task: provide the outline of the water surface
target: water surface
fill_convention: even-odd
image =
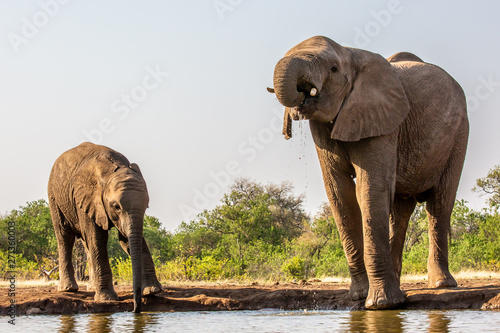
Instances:
[[[22,316],[17,317],[15,326],[7,324],[7,317],[2,317],[0,332],[104,332],[260,332],[500,332],[500,311],[460,310],[430,310],[354,311],[287,311],[270,309],[257,311],[195,312],[144,313],[137,315],[130,313],[98,314]]]

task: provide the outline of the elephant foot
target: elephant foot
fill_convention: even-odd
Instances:
[[[58,291],[65,292],[74,292],[78,291],[79,288],[77,283],[73,281],[74,282],[64,282],[60,281],[58,287]]]
[[[96,291],[94,298],[94,300],[99,302],[112,301],[117,301],[118,299],[118,297],[115,291],[113,290],[99,290],[101,291]]]
[[[152,281],[146,281],[143,285],[143,295],[146,296],[153,295],[162,292],[164,289],[160,282],[157,279],[155,275],[154,278],[151,278]]]
[[[430,282],[429,284],[430,288],[432,284],[432,288],[452,288],[457,287],[457,283],[455,279],[452,277],[447,279],[442,279],[438,280],[435,282]]]
[[[405,299],[404,295],[398,285],[385,283],[380,287],[370,287],[369,293],[367,298],[365,302],[365,307],[370,310],[374,310],[394,308],[403,303]]]
[[[451,274],[447,269],[443,270],[444,269],[429,269],[428,278],[428,287],[431,288],[450,288],[457,287],[457,283],[456,281]]]
[[[95,283],[94,280],[89,280],[86,285],[87,291],[95,291],[93,292],[97,291],[97,288]]]
[[[163,289],[160,285],[160,287],[156,286],[150,286],[143,288],[143,294],[144,296],[148,296],[153,295],[159,293],[163,291]]]
[[[350,298],[355,301],[364,299],[367,297],[369,289],[369,282],[366,273],[362,275],[357,277],[352,277],[351,279],[351,283],[349,293]]]

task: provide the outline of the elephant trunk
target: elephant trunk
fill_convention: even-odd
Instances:
[[[310,61],[298,57],[286,56],[279,61],[275,67],[273,83],[276,96],[281,104],[287,107],[294,107],[300,105],[304,100],[306,96],[310,94],[314,96],[317,91],[313,84],[305,77],[309,77],[312,71],[311,65]]]
[[[143,223],[143,215],[139,214],[132,217],[128,236],[129,244],[130,255],[132,263],[133,285],[134,313],[141,313],[142,287],[142,245]]]

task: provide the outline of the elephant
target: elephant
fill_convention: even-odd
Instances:
[[[457,283],[449,271],[447,238],[450,228],[450,219],[466,153],[469,129],[465,95],[459,84],[446,72],[438,66],[427,63],[412,53],[400,52],[387,59],[369,51],[343,46],[324,36],[314,36],[294,46],[276,63],[273,79],[274,88],[268,88],[285,108],[283,132],[287,140],[292,136],[291,120],[308,119],[322,172],[325,189],[342,241],[351,276],[350,297],[354,300],[365,299],[366,309],[383,309],[396,307],[405,301],[400,286],[403,247],[409,220],[417,202],[425,202],[429,223],[429,255],[427,264],[429,287],[455,287]]]
[[[90,288],[95,290],[94,300],[98,301],[119,300],[113,286],[112,275],[107,252],[108,231],[114,226],[117,228],[120,245],[130,256],[132,261],[134,312],[140,313],[142,296],[160,293],[163,289],[157,278],[154,264],[143,234],[143,222],[145,211],[148,206],[149,199],[146,183],[137,164],[129,162],[125,156],[107,147],[86,142],[63,153],[55,162],[51,171],[48,184],[49,205],[58,246],[60,280],[58,290],[68,292],[74,292],[78,290],[72,263],[72,251],[75,240],[75,236],[82,239],[89,260]]]

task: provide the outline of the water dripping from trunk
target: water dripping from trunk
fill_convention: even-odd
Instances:
[[[306,143],[307,137],[307,133],[308,132],[303,129],[303,124],[306,120],[303,115],[299,114],[299,125],[300,133],[299,156],[299,160],[302,160],[304,164],[304,174],[306,186],[305,185],[306,190],[308,186],[308,174],[307,169],[308,169],[306,156],[307,142]]]

